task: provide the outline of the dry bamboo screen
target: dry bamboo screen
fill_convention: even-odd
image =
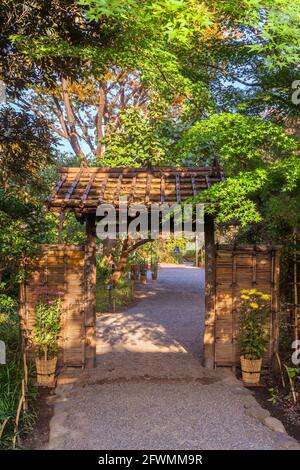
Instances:
[[[31,349],[30,340],[26,339],[30,337],[35,320],[34,310],[35,305],[39,298],[41,288],[46,288],[51,292],[63,291],[62,304],[62,326],[60,342],[59,364],[69,366],[84,366],[85,360],[85,310],[86,306],[85,295],[85,272],[84,268],[85,260],[85,252],[84,247],[78,246],[52,245],[44,245],[41,256],[37,259],[28,268],[28,275],[25,282],[21,287],[21,307],[20,311],[22,331],[27,342],[29,350]]]
[[[219,244],[216,248],[216,257],[215,312],[215,366],[230,366],[235,367],[239,362],[238,319],[238,308],[240,301],[241,290],[254,288],[259,291],[270,295],[270,305],[271,313],[268,330],[270,339],[268,349],[263,359],[264,366],[268,366],[272,360],[273,354],[277,349],[278,331],[278,301],[279,294],[278,290],[279,276],[279,249],[268,246],[253,246],[245,245],[233,247]]]

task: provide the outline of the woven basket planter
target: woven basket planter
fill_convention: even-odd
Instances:
[[[140,273],[140,269],[139,265],[131,265],[130,270],[130,277],[132,281],[136,281],[139,280]]]
[[[260,376],[262,364],[262,359],[248,359],[241,355],[240,359],[241,363],[242,377],[244,383],[247,384],[251,385],[258,384],[260,381]]]
[[[53,357],[52,359],[38,358],[36,358],[37,384],[38,386],[42,386],[46,387],[49,386],[53,386],[55,378],[55,374],[57,362],[57,357]]]
[[[131,281],[137,281],[138,279],[138,273],[134,272],[132,272],[131,271],[130,276]]]
[[[140,281],[142,284],[146,284],[147,282],[147,275],[145,274],[141,274],[140,277]]]

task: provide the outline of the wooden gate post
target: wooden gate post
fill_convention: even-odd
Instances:
[[[94,215],[86,217],[86,236],[87,234],[85,249],[85,283],[86,297],[85,320],[85,368],[93,368],[96,364],[96,220]]]
[[[215,239],[214,220],[212,216],[205,214],[205,218],[204,220],[205,224],[204,228],[205,232],[205,320],[204,343],[204,366],[207,368],[214,368],[215,362]]]

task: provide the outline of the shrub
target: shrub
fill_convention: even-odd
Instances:
[[[16,311],[18,304],[17,300],[14,298],[8,295],[4,294],[0,294],[0,313],[14,314],[15,310]]]
[[[113,289],[111,294],[113,299],[116,310],[123,308],[127,305],[132,301],[134,296],[133,285],[131,281],[124,275],[118,280]],[[108,312],[110,307],[109,302],[109,292],[106,285],[102,284],[98,284],[97,289],[96,297],[97,303],[97,312]]]
[[[9,418],[3,432],[0,442],[0,448],[11,448],[14,435],[15,419],[18,406],[22,393],[22,387],[21,382],[24,376],[24,372],[21,347],[18,315],[14,314],[0,313],[0,338],[6,343],[6,365],[0,365],[0,428],[6,419]],[[21,435],[30,429],[34,421],[35,415],[33,408],[33,403],[36,396],[36,390],[29,379],[27,393],[27,401],[29,408],[26,414],[22,413],[18,428],[18,434]]]

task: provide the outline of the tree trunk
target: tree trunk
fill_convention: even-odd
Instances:
[[[121,253],[118,263],[117,267],[112,276],[112,284],[115,284],[120,278],[125,268],[128,255],[129,243],[129,241],[127,237],[123,242]]]
[[[103,119],[105,110],[106,102],[106,97],[104,89],[101,85],[99,91],[99,100],[98,111],[96,121],[97,146],[96,150],[95,155],[97,162],[101,158],[103,151]]]
[[[69,125],[68,132],[68,139],[71,146],[74,152],[78,158],[81,166],[87,166],[87,161],[86,156],[82,150],[79,141],[76,131],[76,121],[72,103],[68,91],[68,80],[63,76],[61,80],[62,84],[62,96],[65,107],[67,119]]]

